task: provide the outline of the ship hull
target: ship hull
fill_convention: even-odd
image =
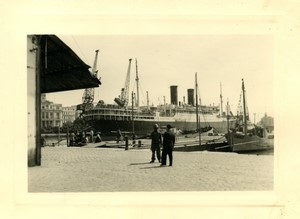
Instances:
[[[164,127],[169,124],[178,130],[185,132],[195,132],[197,129],[197,125],[196,108],[192,106],[188,106],[180,107],[173,105],[145,108],[141,107],[130,110],[113,105],[99,105],[86,112],[85,119],[96,131],[100,132],[104,135],[108,135],[115,132],[119,129],[124,133],[130,133],[134,132],[136,135],[141,136],[149,135],[153,130],[153,125],[157,123],[160,127]],[[229,121],[229,128],[234,127],[236,120],[220,116],[218,108],[213,106],[201,106],[201,112],[198,116],[200,126],[204,132],[208,130],[203,130],[203,128],[214,128],[214,130],[220,133],[227,133],[228,125]]]
[[[135,120],[133,124],[132,121],[112,120],[94,120],[89,122],[90,124],[95,130],[100,132],[105,135],[108,135],[115,131],[119,129],[124,132],[134,132],[137,136],[145,135],[149,135],[153,130],[153,125],[157,123],[160,127],[164,127],[169,124],[179,130],[186,132],[191,131],[195,131],[197,128],[197,122],[177,121],[160,121],[156,120],[148,121],[136,121]],[[227,133],[227,122],[225,119],[224,121],[211,122],[208,124],[204,123],[199,126],[202,128],[212,127],[220,133]]]
[[[247,136],[231,134],[230,139],[228,139],[228,143],[230,144],[231,150],[232,152],[243,153],[253,152],[258,151],[273,150],[274,148],[274,139],[270,139],[266,137],[260,137],[255,135],[251,136]]]

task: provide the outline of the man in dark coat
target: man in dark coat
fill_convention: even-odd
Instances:
[[[152,155],[150,163],[154,163],[155,159],[155,154],[156,152],[156,156],[159,162],[161,161],[161,157],[160,146],[162,143],[162,139],[161,134],[158,130],[159,127],[156,123],[153,128],[154,129],[152,133],[151,134],[151,147]]]
[[[171,131],[172,126],[171,125],[167,125],[167,129],[163,136],[163,144],[162,159],[161,166],[165,166],[166,164],[167,154],[169,158],[169,166],[172,166],[173,162],[173,150],[175,142],[175,136]]]
[[[119,142],[120,141],[124,140],[122,138],[122,134],[120,129],[118,129],[117,132],[117,139],[116,140],[118,144]]]

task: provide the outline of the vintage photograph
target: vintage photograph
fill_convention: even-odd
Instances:
[[[106,192],[159,192],[202,191],[274,191],[274,109],[273,105],[274,45],[273,35],[263,34],[233,34],[107,35],[75,35],[33,34],[27,36],[27,49],[28,171],[28,193]]]

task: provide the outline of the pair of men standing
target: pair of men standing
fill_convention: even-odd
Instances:
[[[155,153],[159,162],[161,162],[161,166],[165,166],[166,164],[167,154],[169,158],[169,166],[172,166],[173,162],[173,150],[175,142],[175,137],[173,133],[171,131],[172,126],[171,125],[167,125],[167,129],[165,133],[163,135],[163,142],[162,140],[162,136],[158,129],[159,128],[157,124],[154,125],[154,130],[151,134],[151,139],[152,139],[151,143],[151,147],[152,155],[150,163],[153,163],[155,160]],[[162,156],[160,156],[160,147],[161,143],[163,145]]]

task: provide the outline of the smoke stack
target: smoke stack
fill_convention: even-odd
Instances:
[[[179,86],[174,85],[172,86],[170,86],[171,100],[171,104],[173,104],[177,106],[178,104],[178,94],[177,87]]]
[[[188,104],[194,106],[195,105],[194,102],[194,89],[189,89],[187,90],[188,94]]]

